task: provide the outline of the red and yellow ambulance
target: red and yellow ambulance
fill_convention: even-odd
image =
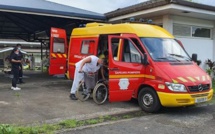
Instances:
[[[122,24],[112,24],[90,23],[85,26],[87,27],[75,28],[72,32],[68,48],[67,49],[66,34],[63,29],[53,28],[51,30],[50,65],[50,74],[58,74],[67,72],[68,78],[73,79],[76,62],[89,55],[101,55],[105,50],[109,52],[108,62],[109,70],[109,102],[124,101],[128,101],[134,98],[138,99],[139,105],[144,111],[151,112],[158,111],[162,106],[169,107],[173,107],[193,105],[199,103],[206,102],[212,99],[213,93],[211,78],[199,67],[195,64],[196,56],[194,54],[192,59],[187,53],[183,46],[169,33],[164,29],[158,26],[146,24],[132,24],[128,23]]]

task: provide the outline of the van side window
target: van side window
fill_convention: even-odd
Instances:
[[[119,51],[118,47],[119,49],[119,44],[121,39],[112,39],[111,44],[112,50],[113,58],[115,61],[119,61],[119,53],[120,55]]]
[[[131,38],[131,39],[142,53],[144,54],[145,53],[139,41],[135,38]]]
[[[141,63],[141,56],[137,49],[135,47],[132,43],[132,42],[126,39],[124,39],[123,44],[123,52],[122,61],[127,62],[137,63]]]
[[[53,52],[56,53],[65,53],[65,40],[62,38],[54,38],[53,45]]]
[[[81,50],[81,54],[88,54],[86,55],[90,54],[93,54],[93,50],[95,43],[95,41],[93,40],[83,40],[82,43]]]

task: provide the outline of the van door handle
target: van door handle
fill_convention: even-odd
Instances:
[[[51,59],[58,59],[55,57],[51,57]]]
[[[113,67],[115,68],[109,68],[110,71],[119,71],[119,68],[117,67]]]

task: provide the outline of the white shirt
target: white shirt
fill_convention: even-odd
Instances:
[[[93,55],[87,57],[86,58],[91,57],[91,62],[89,63],[85,63],[82,69],[84,72],[96,72],[100,67],[100,65],[97,65],[97,63],[99,59],[99,58]],[[81,64],[85,58],[83,59],[81,60],[75,64],[76,68],[80,68]]]

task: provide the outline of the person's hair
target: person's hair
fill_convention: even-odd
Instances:
[[[16,53],[14,52],[18,50],[18,47],[13,47],[15,48],[11,51],[10,56],[11,57],[13,53]]]
[[[105,51],[104,54],[106,56],[108,56],[109,52],[108,54],[108,51]]]
[[[13,53],[18,50],[18,47],[14,47],[14,49],[12,50],[12,54]]]
[[[20,47],[21,47],[21,44],[18,44],[15,46]]]

